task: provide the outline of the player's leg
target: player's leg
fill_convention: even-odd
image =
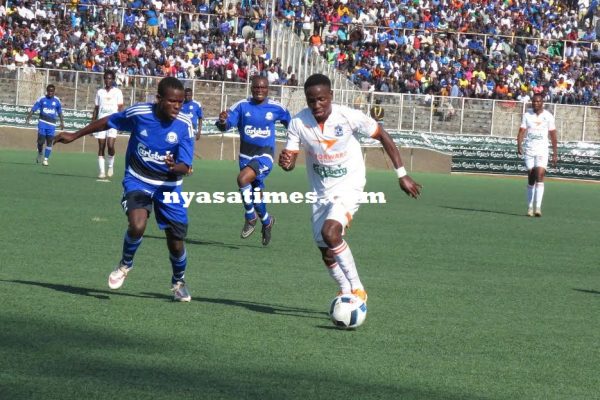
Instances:
[[[536,165],[534,169],[535,181],[535,217],[542,217],[542,202],[544,194],[545,188],[544,180],[547,167],[548,159],[548,155],[536,157]]]
[[[349,225],[353,215],[358,208],[359,202],[359,198],[353,198],[356,196],[350,196],[344,200],[337,198],[328,209],[323,222],[320,233],[323,241],[332,253],[335,260],[339,265],[350,284],[352,292],[366,301],[367,295],[358,274],[357,267],[350,248],[343,238],[345,227]]]
[[[321,232],[324,223],[329,210],[332,205],[331,203],[321,203],[317,202],[312,205],[312,220],[313,238],[315,241],[321,252],[322,258],[327,268],[329,274],[338,285],[338,294],[344,294],[351,293],[352,288],[349,281],[336,260],[332,251],[324,241]]]
[[[42,164],[42,165],[47,166],[48,166],[48,160],[51,154],[54,135],[54,129],[51,129],[46,132],[45,141],[46,144],[44,152],[44,158]]]
[[[38,154],[37,153],[36,163],[42,163],[43,159],[43,152],[45,140],[45,136],[42,131],[42,129],[38,130],[37,142],[37,146]]]
[[[535,183],[534,160],[534,157],[531,156],[525,155],[525,163],[528,173],[527,196],[527,201],[528,207],[527,216],[533,216],[534,214]]]
[[[244,165],[241,160],[240,165],[241,169],[237,179],[237,183],[240,191],[245,212],[244,215],[244,224],[241,233],[241,238],[247,238],[254,232],[257,219],[254,203],[252,183],[256,178],[256,172],[251,166]]]
[[[102,131],[100,132],[94,133],[94,137],[98,140],[98,166],[99,170],[98,177],[100,179],[106,179],[105,166],[105,159],[104,154],[105,156],[106,140],[106,131]]]
[[[154,202],[154,207],[156,220],[160,229],[165,230],[170,263],[172,268],[171,287],[175,301],[189,302],[192,299],[184,279],[187,266],[187,253],[184,242],[187,235],[188,225],[187,209],[180,203],[164,203],[164,193],[157,193]],[[177,192],[180,196],[180,187],[172,188],[172,192]]]
[[[252,182],[253,192],[256,193],[265,189],[264,181],[270,173],[272,168],[272,160],[268,157],[261,157],[252,160],[248,165],[254,169],[256,176],[255,180]],[[272,229],[276,219],[268,213],[266,203],[262,201],[258,201],[255,195],[254,200],[254,205],[259,218],[260,218],[262,226],[261,235],[262,233],[262,244],[265,246],[270,243]]]
[[[124,184],[126,191],[122,200],[122,206],[128,218],[128,228],[123,239],[122,256],[118,266],[109,276],[108,282],[110,289],[117,289],[121,287],[130,270],[133,266],[134,257],[138,249],[142,242],[143,236],[147,225],[147,221],[152,208],[152,199],[148,193],[141,191],[140,187],[127,192],[127,184]]]
[[[109,129],[106,140],[107,150],[108,155],[106,159],[107,163],[107,177],[112,177],[114,173],[114,168],[115,146],[117,131],[114,129]]]

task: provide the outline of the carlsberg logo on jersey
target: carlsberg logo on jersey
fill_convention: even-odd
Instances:
[[[252,126],[246,126],[244,130],[244,133],[251,138],[259,137],[263,138],[267,138],[270,136],[271,132],[268,128],[263,129],[254,127]]]
[[[315,173],[323,178],[337,178],[345,176],[347,173],[347,169],[342,167],[335,167],[313,164],[313,169]]]
[[[42,111],[46,114],[55,114],[56,111],[54,109],[48,108],[43,108]]]
[[[151,162],[159,164],[164,164],[165,158],[172,152],[168,151],[164,155],[160,155],[157,151],[153,152],[145,146],[143,144],[139,143],[137,148],[137,152],[140,157],[147,162]]]

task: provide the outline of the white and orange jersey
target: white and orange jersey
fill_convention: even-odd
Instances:
[[[520,127],[527,130],[526,131],[524,146],[524,151],[526,155],[541,155],[548,154],[549,138],[549,131],[556,130],[555,122],[555,118],[549,111],[545,110],[538,115],[531,109],[524,113]]]
[[[107,91],[105,88],[98,89],[95,100],[95,105],[98,106],[98,117],[99,119],[105,116],[110,115],[119,111],[119,106],[123,105],[123,95],[120,89],[116,87],[114,87]]]
[[[362,134],[375,137],[378,131],[378,122],[359,111],[343,106],[333,104],[331,113],[322,126],[314,118],[309,108],[303,109],[292,119],[288,128],[286,149],[292,151],[299,151],[302,147],[306,153],[307,174],[311,185],[318,197],[327,197],[333,194],[350,189],[362,189],[366,183],[365,172],[365,166],[361,150],[360,144],[355,135]]]

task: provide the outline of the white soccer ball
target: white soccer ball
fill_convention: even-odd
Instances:
[[[362,299],[352,294],[344,294],[335,297],[331,303],[329,314],[331,319],[335,326],[341,329],[353,329],[358,327],[364,323],[367,313],[367,305]]]

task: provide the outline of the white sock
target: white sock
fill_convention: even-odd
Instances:
[[[352,289],[363,289],[363,286],[358,275],[358,274],[354,259],[349,247],[345,241],[342,241],[342,243],[334,248],[330,249],[333,251],[335,260],[338,263],[350,284]]]
[[[533,185],[529,185],[528,183],[527,188],[527,194],[528,208],[533,208],[534,197],[535,193],[535,186]]]
[[[114,158],[116,157],[108,155],[110,156],[107,156],[108,166],[109,169],[114,167]]]
[[[544,193],[544,183],[542,182],[537,182],[535,186],[536,210],[541,210],[542,201]]]
[[[98,158],[98,162],[99,170],[100,175],[105,175],[105,159],[103,156],[99,156]]]
[[[339,286],[339,290],[344,294],[348,294],[351,293],[351,287],[350,283],[346,277],[344,273],[337,262],[332,265],[326,265],[329,273],[332,278],[336,281]]]

